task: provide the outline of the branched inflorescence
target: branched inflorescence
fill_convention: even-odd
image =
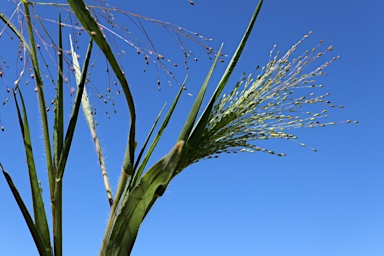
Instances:
[[[147,29],[148,25],[153,24],[158,27],[156,29],[156,34],[160,31],[159,28],[164,30],[170,38],[180,49],[184,58],[184,66],[188,70],[188,63],[190,59],[197,61],[198,59],[188,45],[186,41],[190,41],[202,47],[207,54],[211,57],[214,53],[212,48],[206,45],[206,42],[212,40],[197,33],[174,24],[116,8],[112,6],[105,1],[96,0],[92,0],[87,6],[100,27],[111,46],[115,48],[116,55],[119,57],[126,54],[126,46],[128,45],[135,52],[143,57],[144,66],[143,70],[146,71],[146,66],[152,63],[155,64],[158,78],[157,83],[160,90],[160,79],[159,70],[165,73],[170,79],[175,79],[172,68],[180,66],[179,62],[169,59],[158,44],[151,39],[155,31]],[[60,23],[61,27],[66,27],[72,29],[72,34],[75,41],[76,48],[80,47],[80,36],[85,32],[83,28],[66,4],[56,4],[52,3],[49,7],[58,7],[63,14],[65,20]],[[57,24],[56,20],[45,18],[39,15],[38,20]],[[41,3],[34,3],[34,6],[42,5],[45,6],[49,4]],[[171,83],[169,78],[167,82]]]
[[[263,68],[255,80],[251,75],[242,79],[228,95],[224,95],[216,104],[197,147],[191,155],[189,163],[195,162],[201,159],[215,157],[221,153],[228,153],[261,151],[285,157],[286,153],[277,153],[271,150],[256,146],[253,141],[279,138],[293,140],[303,146],[307,146],[297,141],[297,136],[286,131],[294,128],[305,127],[312,128],[318,126],[334,125],[336,122],[327,121],[327,109],[336,107],[343,108],[343,106],[336,106],[327,99],[330,93],[319,94],[312,93],[304,94],[301,89],[322,88],[322,84],[316,84],[315,78],[324,75],[324,69],[341,56],[334,57],[310,72],[303,72],[309,65],[327,52],[332,51],[332,45],[322,52],[318,52],[318,47],[323,43],[322,39],[317,47],[306,51],[298,57],[292,59],[292,55],[296,49],[310,33],[308,33],[285,54],[280,58],[280,51],[272,57],[274,51],[270,51],[270,62]],[[320,104],[323,108],[313,111],[313,105],[317,106]],[[343,123],[352,123],[349,119]]]
[[[125,65],[124,61],[136,55],[142,58],[142,64],[144,73],[150,65],[156,69],[156,77],[151,81],[160,89],[164,79],[170,84],[174,82],[179,83],[176,70],[183,66],[188,70],[190,61],[194,62],[198,60],[188,43],[200,47],[211,59],[215,54],[212,48],[206,45],[211,40],[197,33],[174,24],[116,8],[102,0],[88,0],[86,4],[93,17],[97,22],[101,31],[114,51],[122,69]],[[73,73],[74,69],[68,44],[68,36],[70,34],[79,59],[89,39],[88,33],[95,33],[91,31],[85,31],[66,1],[49,2],[35,1],[28,1],[31,15],[31,19],[37,52],[44,85],[56,85],[57,79],[56,74],[58,54],[62,52],[66,67],[60,74],[69,89],[70,95],[74,95],[76,89]],[[5,44],[11,47],[16,47],[18,52],[16,60],[9,64],[3,51],[10,51],[8,47],[0,47],[0,79],[6,84],[7,96],[0,95],[4,105],[8,100],[12,85],[16,86],[24,81],[27,85],[34,77],[34,72],[24,45],[10,29],[10,25],[3,21],[0,25],[0,36]],[[87,82],[87,87],[90,92],[90,96],[99,98],[98,106],[105,110],[106,116],[110,117],[106,104],[112,105],[113,111],[116,112],[115,103],[113,99],[114,94],[120,94],[120,89],[115,74],[111,72],[108,62],[101,60],[102,55],[99,51],[94,56]],[[11,13],[3,14],[9,21],[15,25],[17,31],[29,42],[27,30],[26,17],[23,2],[14,0],[8,4],[6,10]],[[164,47],[164,35],[167,42],[174,43],[175,48],[180,50],[179,58],[175,56],[167,57],[166,49],[172,46],[168,43]],[[107,83],[100,83],[100,71],[94,72],[98,74],[96,81],[91,74],[96,63],[95,70],[105,66]],[[63,30],[64,49],[59,49],[57,38],[58,25]],[[16,67],[18,76],[14,78],[15,71],[10,72],[9,66]],[[130,49],[132,54],[128,58],[123,55],[128,55]],[[11,79],[16,81],[13,83],[6,81]],[[46,107],[48,112],[52,103]],[[99,112],[94,109],[93,114]],[[12,12],[12,3],[15,7]],[[58,19],[60,12],[61,20]],[[160,35],[162,40],[158,40]],[[19,43],[14,43],[17,39]]]

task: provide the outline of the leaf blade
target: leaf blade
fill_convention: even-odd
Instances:
[[[196,146],[199,142],[202,133],[207,123],[215,103],[224,88],[236,65],[242,53],[246,43],[251,33],[261,8],[263,1],[264,0],[260,0],[255,10],[247,28],[235,52],[224,73],[213,94],[207,106],[194,127],[191,130],[186,141],[186,146],[180,158],[179,166],[177,167],[178,171],[174,173],[176,175],[181,172],[180,168],[181,169],[185,168],[184,162],[187,156]]]
[[[82,97],[86,81],[88,67],[89,65],[91,54],[93,46],[93,40],[91,39],[89,43],[86,55],[83,66],[83,69],[81,75],[80,82],[78,85],[78,89],[75,98],[74,104],[71,115],[70,120],[66,133],[62,151],[60,155],[60,160],[58,164],[57,176],[56,179],[62,179],[64,172],[65,167],[68,157],[72,141],[74,134],[81,102]]]
[[[184,141],[179,141],[171,151],[154,165],[142,178],[139,183],[124,200],[119,213],[117,217],[107,244],[105,250],[100,252],[100,255],[116,256],[119,255],[129,255],[133,247],[141,223],[148,209],[161,194],[156,193],[163,186],[167,186],[171,179],[177,163],[180,154],[184,145]]]
[[[13,92],[17,113],[20,127],[23,139],[23,141],[27,162],[31,193],[33,205],[33,209],[35,222],[36,227],[40,234],[45,248],[51,248],[49,231],[47,219],[38,179],[35,164],[30,134],[28,121],[25,104],[23,98],[21,91],[18,89],[19,94],[22,105],[22,115],[17,101],[15,90],[14,93]]]
[[[221,55],[221,51],[223,46],[222,44],[215,58],[215,59],[209,70],[197,96],[191,110],[179,136],[178,140],[182,140],[186,141],[189,136],[195,122],[203,100],[209,83],[210,79],[215,68],[219,57]]]
[[[177,104],[185,86],[186,82],[188,78],[188,75],[187,75],[176,96],[165,118],[164,119],[162,124],[153,142],[152,142],[148,151],[136,174],[135,175],[132,187],[136,185],[143,172],[150,157],[152,153],[156,147],[163,133],[167,126],[175,108],[176,108]]]
[[[63,82],[64,84],[63,75],[63,70],[64,62],[62,40],[62,29],[60,25],[58,27],[59,32],[58,35],[59,46],[58,53],[58,76],[56,89],[56,93],[54,113],[54,130],[53,136],[54,144],[54,168],[57,172],[57,165],[59,164],[60,156],[62,150],[64,138],[64,110],[63,87]],[[55,178],[53,172],[49,178],[50,183],[51,195],[55,194],[54,193],[54,187],[55,181],[54,183]],[[61,22],[61,15],[59,15],[59,25]]]
[[[37,250],[38,250],[40,255],[45,255],[47,256],[52,255],[50,248],[47,248],[40,234],[38,229],[33,221],[33,220],[26,206],[15,185],[14,184],[12,179],[8,172],[5,171],[3,167],[0,162],[0,166],[7,182],[16,201],[29,229],[36,246]]]

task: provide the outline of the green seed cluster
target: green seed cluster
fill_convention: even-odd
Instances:
[[[315,83],[315,78],[325,74],[323,70],[340,56],[334,57],[329,61],[309,72],[303,72],[310,64],[326,53],[332,50],[332,46],[321,52],[317,52],[318,47],[324,42],[322,41],[314,48],[293,59],[291,55],[309,34],[307,34],[286,53],[281,57],[279,52],[273,56],[275,45],[270,54],[270,60],[255,79],[251,75],[238,82],[231,93],[222,97],[215,106],[203,133],[198,147],[191,155],[190,160],[191,164],[201,159],[216,157],[221,153],[229,153],[261,151],[285,157],[286,153],[277,153],[271,150],[257,146],[253,143],[258,140],[264,140],[277,138],[293,140],[303,146],[307,146],[297,141],[297,136],[286,131],[294,128],[323,126],[337,124],[327,120],[327,109],[336,107],[343,108],[343,106],[336,106],[327,99],[330,93],[318,94],[312,93],[304,94],[302,89],[320,88],[324,86]],[[314,104],[323,106],[320,110],[312,111]],[[349,119],[344,123],[352,123]]]

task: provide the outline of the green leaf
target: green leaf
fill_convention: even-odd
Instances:
[[[54,168],[57,173],[57,166],[60,159],[60,155],[62,151],[64,139],[64,114],[63,83],[63,65],[64,61],[62,41],[62,27],[60,26],[61,22],[61,14],[59,14],[59,24],[58,28],[59,30],[58,37],[59,35],[58,42],[59,40],[58,49],[58,79],[56,89],[56,94],[54,112],[54,129],[53,138],[54,144],[53,142],[54,150]],[[54,183],[55,178],[53,173],[49,175],[51,194],[52,196],[54,193],[54,187],[55,181]]]
[[[80,81],[78,85],[78,89],[75,97],[74,104],[71,115],[68,127],[66,133],[65,138],[60,155],[59,161],[57,165],[57,169],[55,181],[55,185],[53,207],[54,229],[55,255],[58,256],[62,255],[62,180],[71,145],[75,130],[82,96],[85,85],[88,67],[92,50],[92,38],[89,43],[84,63]]]
[[[121,196],[123,195],[127,195],[127,191],[131,191],[132,188],[137,185],[137,183],[140,178],[151,155],[162,135],[169,122],[170,119],[176,106],[184,87],[188,77],[187,75],[176,96],[171,107],[166,116],[158,132],[147,153],[135,174],[134,179],[131,180],[129,185],[120,189],[118,188],[116,196],[115,203],[112,208],[110,216],[106,230],[103,242],[103,248],[106,243],[106,240],[111,231],[113,225],[115,213],[117,208],[118,208],[122,201]],[[151,130],[150,135],[154,129],[155,123]],[[137,164],[141,160],[138,157]],[[160,113],[155,122],[156,123],[160,115]],[[146,143],[145,143],[142,150],[144,150]],[[120,182],[119,184],[120,186],[124,183]],[[123,172],[122,176],[126,178]],[[149,140],[150,134],[147,139]]]
[[[216,57],[207,74],[203,84],[198,94],[190,112],[182,130],[179,136],[178,140],[182,140],[187,142],[180,157],[179,163],[184,163],[184,160],[189,152],[190,152],[190,146],[188,143],[188,138],[190,135],[192,129],[195,122],[205,95],[210,79],[215,68],[219,57],[221,55],[221,51],[223,46],[222,44],[220,48],[216,56]],[[178,166],[177,171],[180,166],[182,164],[178,164]]]
[[[188,78],[188,75],[187,75],[176,96],[165,118],[164,119],[162,124],[158,132],[147,153],[136,174],[132,183],[134,185],[130,186],[132,187],[136,185],[144,170],[149,159],[157,145],[164,131],[167,126],[175,108],[178,102],[182,92],[185,87],[186,82]],[[136,160],[139,161],[140,159]]]
[[[260,0],[256,8],[248,26],[236,50],[234,55],[228,65],[208,104],[200,118],[191,132],[188,133],[183,131],[182,135],[183,135],[182,139],[186,141],[186,145],[182,153],[177,169],[176,175],[184,168],[186,167],[184,162],[188,155],[198,144],[200,140],[203,131],[207,123],[215,103],[224,88],[236,65],[241,55],[249,36],[252,31],[255,22],[264,0]],[[181,136],[178,138],[181,139]]]
[[[81,74],[80,82],[78,84],[78,89],[75,98],[70,120],[65,137],[64,143],[63,145],[63,149],[60,156],[60,160],[58,165],[57,172],[58,173],[56,179],[62,179],[66,163],[69,153],[74,133],[76,125],[82,97],[85,85],[87,74],[89,64],[93,45],[93,40],[91,39],[89,43]]]
[[[54,172],[53,169],[50,135],[49,134],[49,128],[46,110],[46,103],[44,95],[43,81],[40,72],[39,64],[37,55],[36,46],[36,42],[34,39],[33,24],[32,26],[31,16],[29,8],[29,3],[25,0],[24,3],[25,15],[28,27],[29,43],[30,47],[29,54],[31,59],[34,72],[35,76],[35,80],[37,91],[39,107],[41,119],[41,125],[43,132],[44,142],[44,146],[46,158],[46,162],[48,171],[48,176],[52,177]],[[23,44],[27,46],[26,42],[23,41]],[[51,188],[53,186],[50,184]]]
[[[103,246],[100,255],[116,256],[121,255],[130,255],[134,243],[141,223],[145,215],[156,199],[163,194],[158,191],[162,191],[162,187],[167,186],[171,179],[184,144],[184,141],[179,141],[171,151],[144,174],[139,183],[138,183],[124,200],[122,204],[110,235]]]
[[[16,91],[13,93],[16,106],[17,113],[20,127],[23,139],[27,162],[28,168],[32,199],[35,223],[44,244],[45,250],[51,250],[50,237],[48,225],[40,188],[35,165],[29,128],[28,120],[25,106],[21,91],[18,89],[22,106],[23,117],[22,115],[17,101],[16,95]]]
[[[9,186],[14,197],[18,205],[25,220],[30,231],[38,251],[40,255],[47,256],[53,255],[50,247],[46,247],[46,243],[43,240],[38,229],[33,221],[33,220],[28,210],[12,180],[10,176],[4,169],[2,165],[0,163],[0,166]]]
[[[260,0],[255,10],[247,28],[238,46],[221,79],[217,88],[216,89],[211,101],[216,101],[219,96],[224,88],[230,77],[236,65],[242,54],[243,50],[250,35],[252,31],[257,18],[263,3],[263,0]],[[211,108],[213,108],[208,106],[207,109]]]
[[[210,79],[215,68],[219,57],[220,57],[223,45],[222,44],[217,54],[213,63],[210,68],[202,86],[196,98],[192,108],[185,123],[180,135],[179,136],[178,140],[182,140],[186,141],[188,138],[195,122],[199,111],[206,92]]]
[[[143,154],[144,154],[144,152],[155,129],[165,108],[165,107],[167,104],[165,103],[155,120],[155,121],[152,126],[141,149],[139,154],[138,155],[137,159],[135,162],[134,170],[136,170]],[[136,172],[135,174],[137,174]]]

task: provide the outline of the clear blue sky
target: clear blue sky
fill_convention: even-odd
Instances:
[[[359,125],[345,124],[322,128],[295,130],[301,141],[317,149],[317,153],[286,140],[263,141],[261,145],[286,153],[286,158],[262,153],[224,155],[214,160],[202,161],[189,167],[173,181],[143,223],[132,255],[199,256],[261,255],[310,256],[384,256],[384,171],[381,129],[384,125],[384,115],[382,109],[384,54],[383,50],[384,2],[377,0],[370,1],[326,0],[316,2],[305,0],[265,0],[253,33],[228,88],[235,84],[242,72],[252,73],[257,65],[263,66],[268,62],[269,52],[275,43],[283,53],[309,31],[314,31],[300,49],[311,49],[323,38],[326,45],[333,45],[332,54],[343,56],[328,68],[327,75],[320,80],[332,95],[332,101],[345,106],[329,115],[335,121],[350,119],[359,121]],[[96,255],[100,247],[109,209],[97,160],[85,121],[81,118],[64,178],[64,255]],[[131,12],[176,24],[213,39],[209,45],[216,49],[224,42],[224,52],[229,55],[233,53],[258,1],[196,1],[193,6],[186,1],[134,1],[121,3],[110,3]],[[156,70],[152,64],[143,74],[143,59],[125,44],[123,62],[135,98],[138,118],[138,144],[142,144],[154,120],[164,103],[170,104],[178,88],[177,81],[170,87],[161,71],[161,93],[157,89]],[[115,191],[123,157],[127,131],[127,117],[123,97],[116,95],[116,88],[113,95],[117,112],[107,119],[103,110],[113,111],[111,104],[105,105],[97,98],[99,129],[113,190]],[[4,178],[0,177],[0,246],[3,255],[37,255],[33,241]],[[26,202],[30,205],[27,172],[13,100],[0,108],[0,117],[6,132],[0,132],[0,161],[12,176]],[[47,209],[49,204],[47,177],[45,170],[42,135],[32,83],[22,88],[26,94],[34,140],[35,153]],[[175,142],[194,98],[185,93],[164,137],[155,153],[153,161],[166,154]],[[195,63],[190,59],[189,70],[188,93],[196,96],[211,62],[200,48],[189,41],[185,40],[200,60]],[[178,45],[166,32],[162,33],[151,24],[143,23],[157,47],[164,50],[165,55],[182,63],[182,53],[177,52]],[[101,66],[93,69],[91,90],[105,93],[107,86],[103,65],[104,61],[99,55],[98,60]],[[5,88],[12,85],[18,74],[13,68],[0,83],[0,96],[3,101],[7,96]],[[16,58],[16,48],[11,51],[3,41],[5,34],[0,40],[0,56],[12,64]],[[178,80],[182,81],[186,72],[182,65],[172,69]],[[220,77],[226,63],[220,63],[213,78],[212,89]],[[11,0],[0,9],[9,15],[15,7]],[[50,16],[50,8],[44,8],[41,16]],[[85,56],[84,46],[78,53]],[[71,105],[71,97],[66,102]]]

